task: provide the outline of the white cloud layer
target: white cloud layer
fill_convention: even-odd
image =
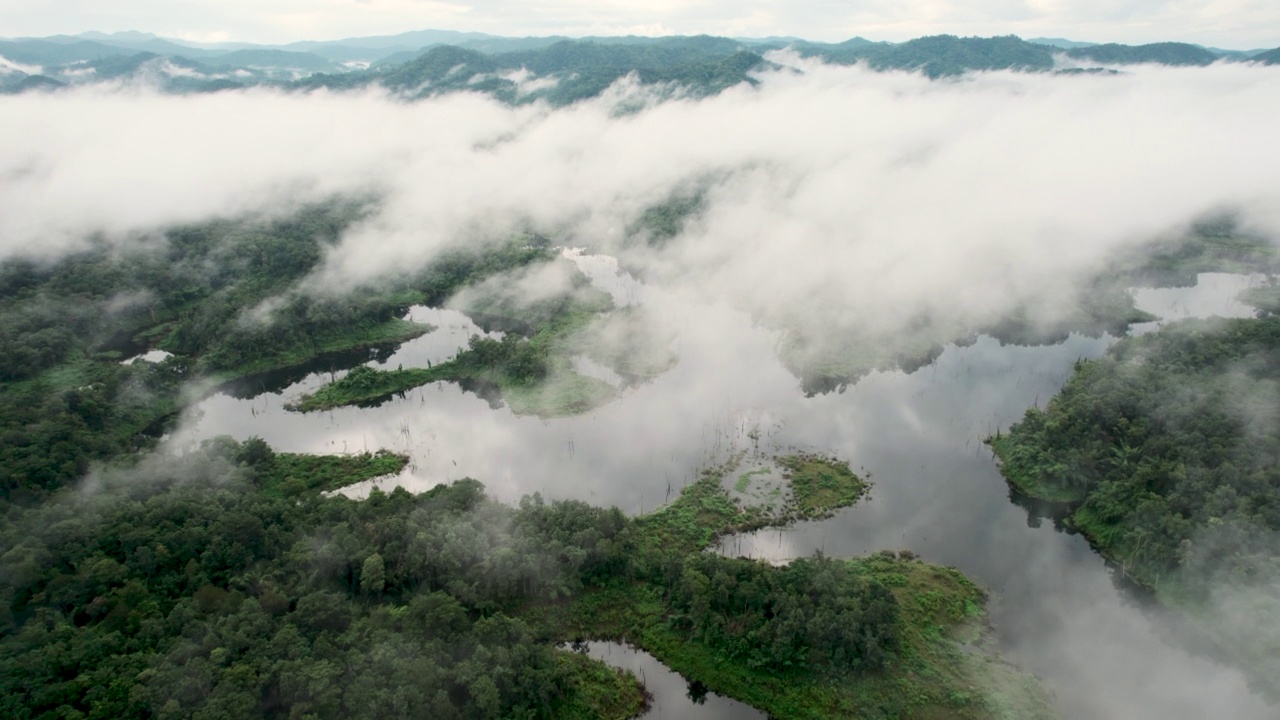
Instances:
[[[923,315],[973,327],[1033,297],[1032,313],[1051,317],[1071,295],[1073,281],[1116,249],[1184,226],[1204,214],[1231,208],[1265,232],[1280,226],[1280,142],[1271,124],[1280,111],[1280,69],[1228,64],[1196,69],[1142,68],[1123,76],[1062,77],[1011,73],[979,74],[954,82],[811,63],[778,55],[802,70],[768,73],[759,89],[742,86],[712,98],[651,103],[641,111],[618,115],[619,108],[648,100],[647,90],[623,82],[601,99],[558,111],[536,106],[512,109],[483,97],[459,94],[408,105],[377,93],[288,95],[262,90],[187,97],[161,96],[142,89],[89,89],[0,99],[0,134],[23,140],[0,147],[0,255],[56,253],[99,231],[120,241],[173,223],[244,212],[279,212],[335,194],[378,193],[381,212],[348,232],[321,272],[324,287],[337,287],[427,262],[443,245],[531,225],[566,242],[617,249],[640,212],[682,188],[709,182],[707,210],[666,253],[632,257],[660,279],[769,317],[812,313],[814,308],[840,309],[840,324],[875,322],[883,330]]]

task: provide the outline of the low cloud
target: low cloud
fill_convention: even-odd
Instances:
[[[1187,226],[1210,212],[1237,211],[1246,225],[1274,235],[1280,224],[1280,146],[1269,120],[1280,113],[1280,69],[1228,64],[1189,69],[1142,67],[1120,76],[1067,77],[999,72],[937,83],[916,75],[827,66],[780,52],[771,58],[785,67],[711,98],[657,101],[652,90],[626,80],[601,98],[556,111],[541,105],[513,108],[470,93],[405,104],[378,92],[286,94],[262,90],[179,97],[137,89],[87,89],[0,99],[0,133],[23,140],[0,149],[0,256],[54,254],[78,247],[94,234],[125,244],[170,224],[245,213],[281,214],[330,196],[379,196],[379,210],[347,232],[315,277],[315,288],[345,288],[426,264],[442,249],[533,228],[564,242],[621,253],[652,281],[732,304],[774,324],[858,327],[888,333],[910,321],[944,328],[981,326],[1018,307],[1047,321],[1073,303],[1079,277],[1092,272],[1117,250]],[[645,210],[693,187],[704,189],[699,213],[656,252],[629,236]]]

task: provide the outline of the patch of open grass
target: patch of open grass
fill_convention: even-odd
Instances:
[[[735,483],[735,491],[739,493],[746,493],[755,477],[760,476],[766,476],[770,474],[769,468],[758,468],[758,469],[746,472],[739,475]]]
[[[685,487],[675,500],[656,511],[636,520],[642,543],[656,549],[677,549],[687,552],[696,552],[708,547],[720,536],[734,532],[744,532],[767,526],[772,520],[771,515],[761,508],[739,506],[731,500],[722,485],[722,478],[737,466],[740,458],[735,456],[727,464],[703,470],[695,482]]]
[[[784,475],[792,491],[792,501],[797,511],[806,519],[817,519],[829,516],[838,509],[856,504],[868,491],[869,483],[851,471],[846,461],[817,455],[801,453],[776,458],[776,462],[786,470]]]
[[[373,478],[398,474],[408,463],[409,457],[385,451],[374,453],[364,453],[356,455],[312,455],[288,453],[273,453],[255,467],[264,494],[279,496],[293,496],[308,492],[320,492],[334,490]]]

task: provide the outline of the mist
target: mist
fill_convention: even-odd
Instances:
[[[852,516],[873,526],[843,549],[857,553],[905,543],[932,559],[985,569],[984,582],[1023,574],[1061,591],[1023,621],[1047,621],[1013,649],[1084,717],[1247,717],[1259,707],[1237,674],[1184,654],[1151,657],[1158,634],[1134,608],[1098,611],[1092,603],[1111,589],[1082,540],[1063,550],[1048,527],[1000,543],[1024,542],[1018,564],[986,566],[947,548],[946,518],[973,518],[936,498],[937,484],[953,481],[950,452],[976,457],[954,474],[978,487],[998,479],[976,441],[1059,388],[1074,358],[1102,353],[1105,341],[1074,336],[1063,348],[1028,350],[1031,379],[1015,392],[1000,384],[1002,351],[986,340],[966,349],[946,344],[1019,310],[1046,326],[1070,314],[1085,282],[1121,253],[1158,237],[1177,235],[1208,214],[1232,213],[1251,232],[1280,235],[1280,141],[1272,126],[1280,111],[1280,68],[1225,63],[1202,68],[1133,67],[1121,76],[977,73],[952,81],[826,65],[775,52],[776,69],[710,98],[683,97],[678,89],[622,81],[601,97],[557,111],[540,104],[512,108],[480,95],[455,94],[407,104],[386,91],[287,93],[262,90],[168,97],[144,87],[91,88],[0,98],[0,132],[19,141],[0,146],[0,256],[48,261],[101,241],[122,248],[156,241],[164,227],[217,217],[280,216],[333,197],[371,197],[371,213],[348,229],[298,291],[331,295],[424,266],[446,249],[532,231],[618,258],[645,285],[633,290],[656,339],[680,358],[667,373],[590,416],[551,423],[501,412],[451,386],[425,387],[373,414],[351,408],[302,418],[276,429],[280,398],[257,399],[263,419],[246,424],[217,396],[186,417],[177,437],[256,432],[281,449],[339,452],[402,446],[414,454],[414,473],[432,483],[473,473],[505,502],[566,475],[547,495],[617,502],[630,512],[653,508],[708,454],[707,446],[738,441],[750,426],[833,448],[876,473],[884,499]],[[847,335],[886,342],[908,326],[946,350],[933,370],[982,376],[967,393],[938,403],[925,374],[875,373],[844,396],[803,397],[776,354],[787,336]],[[535,302],[573,283],[558,269],[496,279],[508,302]],[[653,237],[637,223],[645,212],[676,197],[699,198],[672,238]],[[596,328],[615,354],[631,330]],[[893,434],[915,445],[907,461],[886,449]],[[1024,511],[1007,503],[986,511],[1019,523]],[[1109,636],[1130,643],[1098,649]]]
[[[622,81],[603,97],[555,112],[541,105],[511,108],[477,95],[460,94],[409,104],[379,92],[286,94],[260,90],[189,97],[162,96],[138,87],[80,90],[0,99],[0,132],[23,140],[0,151],[0,256],[54,254],[75,249],[94,234],[125,244],[165,226],[225,215],[276,214],[338,194],[379,197],[379,212],[347,233],[316,279],[315,288],[344,288],[429,261],[442,247],[533,227],[560,242],[621,252],[636,218],[647,208],[695,187],[705,198],[702,210],[661,253],[629,252],[649,275],[770,318],[833,312],[838,325],[866,325],[890,332],[908,318],[943,316],[965,325],[981,324],[1021,304],[1046,320],[1071,300],[1075,282],[1119,248],[1175,231],[1207,213],[1230,211],[1265,231],[1277,228],[1280,145],[1268,123],[1280,109],[1276,69],[1223,64],[1201,69],[1139,67],[1119,77],[992,73],[939,83],[917,75],[825,66],[776,53],[780,69],[712,98],[661,100],[661,90]]]

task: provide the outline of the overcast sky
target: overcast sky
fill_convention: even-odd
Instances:
[[[0,0],[0,36],[32,36],[89,31],[140,30],[189,40],[276,43],[398,33],[417,29],[450,29],[507,35],[710,34],[733,36],[789,35],[834,42],[854,36],[897,41],[929,34],[1050,36],[1092,41],[1137,43],[1174,40],[1238,49],[1280,47],[1280,3],[1270,0],[831,0],[547,0],[536,3],[495,0],[452,2],[448,0],[112,0]]]

